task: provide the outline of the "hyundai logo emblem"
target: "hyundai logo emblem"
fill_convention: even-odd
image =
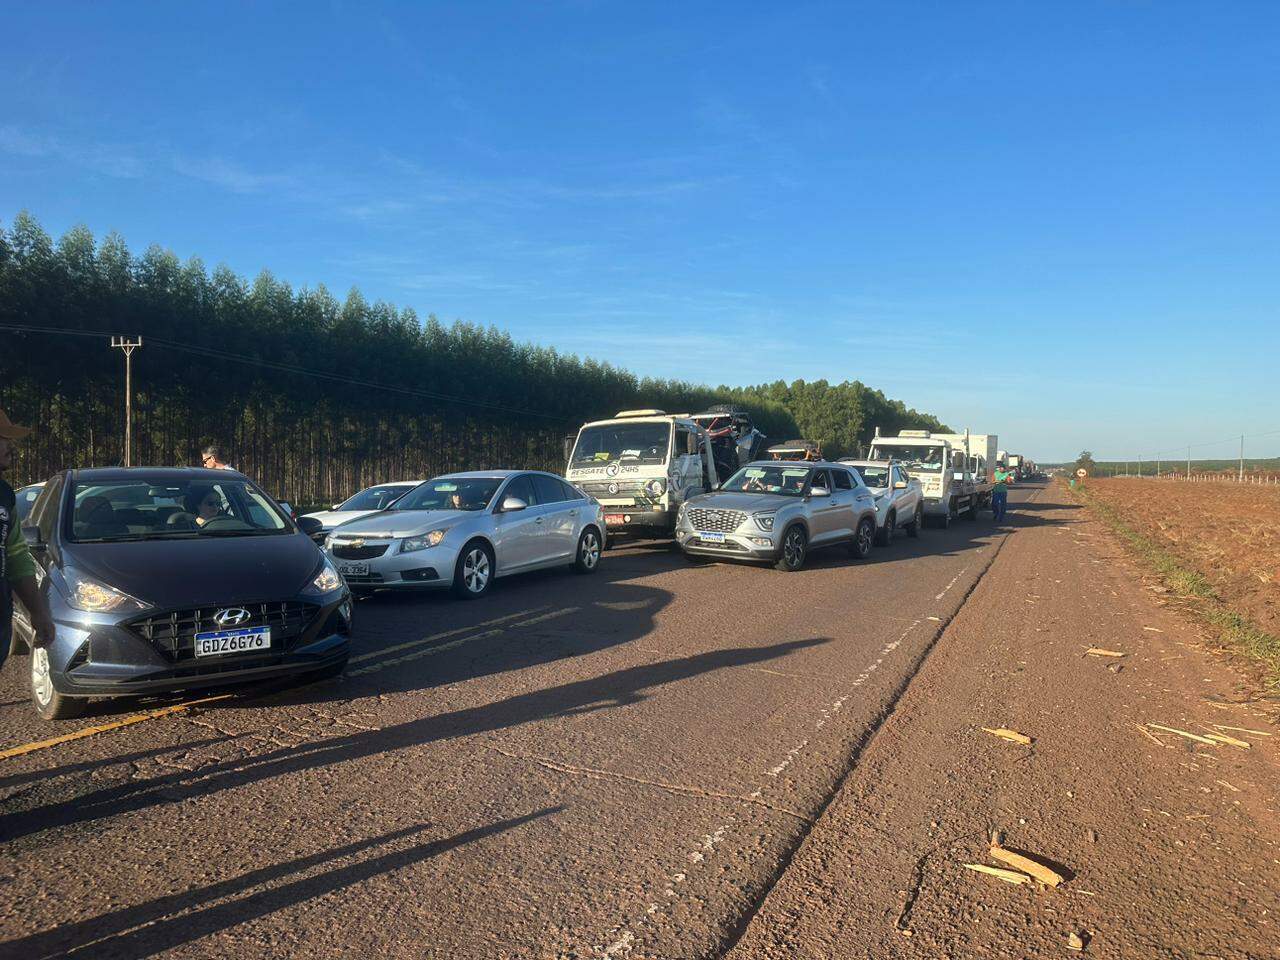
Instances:
[[[227,608],[218,611],[214,614],[213,619],[215,623],[224,628],[237,626],[244,623],[249,620],[251,615],[246,609],[240,608]]]

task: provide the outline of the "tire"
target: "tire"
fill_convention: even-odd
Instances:
[[[581,574],[590,574],[598,570],[601,553],[601,544],[599,532],[593,527],[587,527],[580,536],[572,567],[575,572]]]
[[[892,511],[888,514],[884,527],[876,529],[875,542],[877,546],[886,547],[890,545],[895,535],[897,520],[896,512]]]
[[[865,559],[870,555],[877,534],[875,521],[873,517],[865,517],[859,523],[853,539],[849,545],[850,554],[855,558],[860,560]]]
[[[783,536],[782,546],[775,564],[775,569],[785,572],[795,572],[801,570],[807,558],[807,535],[802,525],[796,524],[786,530]]]
[[[454,594],[460,598],[472,600],[482,598],[491,587],[495,570],[494,556],[491,548],[482,540],[473,540],[465,545],[460,552],[455,567],[455,573],[452,587]]]
[[[913,520],[905,526],[909,536],[913,538],[918,538],[924,523],[923,504],[918,502]]]
[[[348,664],[348,658],[344,657],[341,661],[326,667],[316,670],[307,672],[303,676],[303,683],[311,683],[323,681],[336,678],[342,675]]]
[[[42,648],[32,648],[30,659],[30,678],[33,704],[38,715],[45,720],[58,720],[75,718],[84,714],[88,705],[87,698],[65,697],[53,688],[47,651]]]

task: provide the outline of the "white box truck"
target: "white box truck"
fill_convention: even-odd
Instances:
[[[994,485],[994,471],[999,456],[997,435],[969,434],[932,434],[932,436],[947,440],[966,453],[967,469],[970,475],[981,509],[989,509]]]
[[[680,506],[686,499],[716,489],[726,477],[718,476],[708,433],[686,414],[670,415],[660,409],[620,411],[615,418],[586,423],[580,428],[568,455],[566,479],[602,504],[610,537],[616,533],[655,537],[672,537]]]
[[[968,466],[966,445],[953,439],[956,435],[935,435],[923,430],[905,430],[894,436],[882,436],[877,432],[871,444],[869,460],[897,460],[911,477],[919,479],[923,488],[925,514],[945,528],[957,517],[963,515],[975,521],[980,505],[980,497]]]

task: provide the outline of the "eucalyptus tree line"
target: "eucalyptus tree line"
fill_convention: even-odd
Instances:
[[[584,421],[637,405],[692,411],[715,402],[739,402],[772,437],[811,435],[834,453],[852,452],[874,427],[935,426],[939,423],[854,381],[830,386],[824,381],[715,389],[677,381],[642,378],[614,366],[515,341],[505,331],[459,322],[449,325],[381,301],[370,303],[354,288],[341,302],[323,286],[295,291],[265,271],[250,283],[222,265],[209,272],[198,258],[184,262],[156,245],[137,257],[115,233],[97,241],[85,227],[76,227],[54,242],[31,216],[21,212],[0,237],[0,403],[14,419],[40,428],[23,446],[18,479],[41,478],[63,467],[118,463],[122,460],[123,404],[120,354],[108,348],[109,334],[142,335],[145,347],[134,355],[134,463],[194,463],[204,442],[219,441],[234,463],[278,495],[312,503],[335,500],[368,483],[464,468],[562,466],[562,439]]]

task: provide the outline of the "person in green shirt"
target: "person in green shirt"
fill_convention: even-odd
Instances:
[[[37,583],[35,562],[22,535],[16,509],[16,498],[13,488],[3,479],[3,474],[12,467],[16,457],[16,443],[30,433],[30,429],[11,423],[4,411],[0,409],[0,546],[0,666],[8,655],[12,637],[12,599],[16,594],[28,613],[35,634],[34,639],[36,646],[47,646],[54,638],[55,629],[47,602]]]
[[[999,522],[1003,520],[1007,512],[1008,488],[1016,475],[1012,470],[1009,470],[999,464],[994,471],[994,484],[992,498],[992,505],[995,522]]]

